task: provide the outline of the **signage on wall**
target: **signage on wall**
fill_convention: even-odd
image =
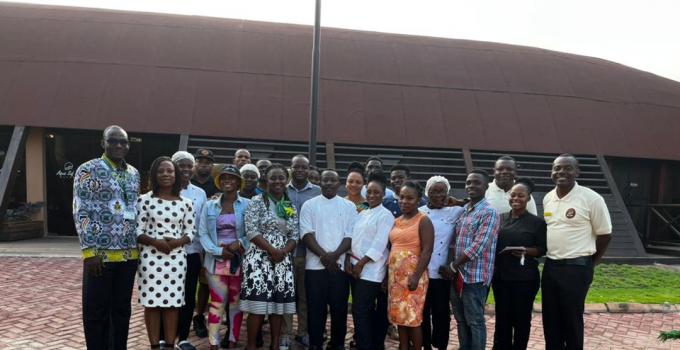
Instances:
[[[57,170],[56,176],[61,179],[71,179],[75,176],[74,175],[75,172],[73,163],[69,162],[65,162],[63,166],[63,168],[58,171]]]

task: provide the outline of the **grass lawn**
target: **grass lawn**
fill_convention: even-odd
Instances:
[[[665,268],[654,266],[644,266],[609,264],[601,264],[596,267],[594,278],[585,303],[625,302],[649,304],[660,304],[665,303],[680,304],[680,272]],[[488,303],[493,304],[493,294],[489,293]],[[536,297],[536,302],[540,302],[541,296],[540,290]]]

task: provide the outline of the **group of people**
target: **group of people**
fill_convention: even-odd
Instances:
[[[331,313],[327,349],[345,349],[349,297],[355,333],[350,348],[382,350],[389,325],[397,328],[400,349],[447,349],[453,312],[460,349],[484,349],[487,341],[484,307],[491,287],[495,297],[496,318],[493,349],[522,349],[528,346],[534,298],[542,286],[542,318],[547,349],[583,349],[583,304],[593,276],[593,267],[601,260],[611,237],[611,221],[603,197],[575,182],[579,172],[577,159],[567,153],[554,159],[551,176],[556,185],[543,199],[543,217],[537,217],[533,181],[516,177],[517,162],[507,155],[496,160],[492,182],[484,170],[472,170],[465,180],[466,199],[452,198],[450,182],[443,176],[431,176],[422,189],[405,165],[396,165],[387,173],[378,157],[350,164],[344,187],[336,170],[314,170],[304,155],[293,156],[289,167],[263,159],[253,164],[250,153],[243,148],[235,153],[233,163],[216,167],[212,151],[203,148],[192,154],[182,151],[155,159],[150,169],[148,193],[140,194],[140,172],[124,161],[129,149],[127,133],[118,125],[105,128],[102,141],[104,155],[81,165],[75,173],[73,212],[83,254],[83,324],[88,349],[126,349],[135,275],[151,349],[196,349],[188,340],[192,320],[197,337],[208,337],[210,349],[237,347],[244,316],[247,330],[246,350],[262,347],[262,325],[269,321],[271,349],[287,349],[293,339],[312,350],[323,349],[327,319]],[[226,321],[229,331],[222,337],[219,326]],[[542,276],[537,258],[546,256]],[[293,331],[293,314],[298,320],[297,337]]]

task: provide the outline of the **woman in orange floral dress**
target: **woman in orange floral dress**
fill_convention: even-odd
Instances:
[[[434,228],[429,218],[418,210],[419,201],[422,196],[422,190],[416,182],[408,181],[400,188],[399,199],[399,205],[403,215],[396,219],[395,224],[390,233],[391,250],[389,258],[388,299],[388,316],[391,323],[398,326],[400,345],[401,350],[409,350],[409,343],[413,343],[413,349],[422,349],[422,334],[420,326],[423,318],[422,314],[426,296],[428,282],[427,269],[433,248],[434,234]]]

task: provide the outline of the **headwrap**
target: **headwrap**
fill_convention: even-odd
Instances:
[[[438,183],[441,183],[445,185],[447,190],[447,195],[450,190],[450,184],[448,180],[445,177],[436,175],[431,177],[427,180],[427,182],[425,188],[425,196],[428,196],[429,189],[434,185]]]
[[[171,160],[175,163],[181,160],[189,159],[191,162],[195,164],[195,159],[193,155],[188,152],[184,151],[178,151],[172,155]]]
[[[257,176],[259,179],[260,175],[258,168],[255,165],[251,164],[245,164],[240,168],[240,172],[242,176],[245,173],[243,172],[249,171],[253,172],[258,175]]]

